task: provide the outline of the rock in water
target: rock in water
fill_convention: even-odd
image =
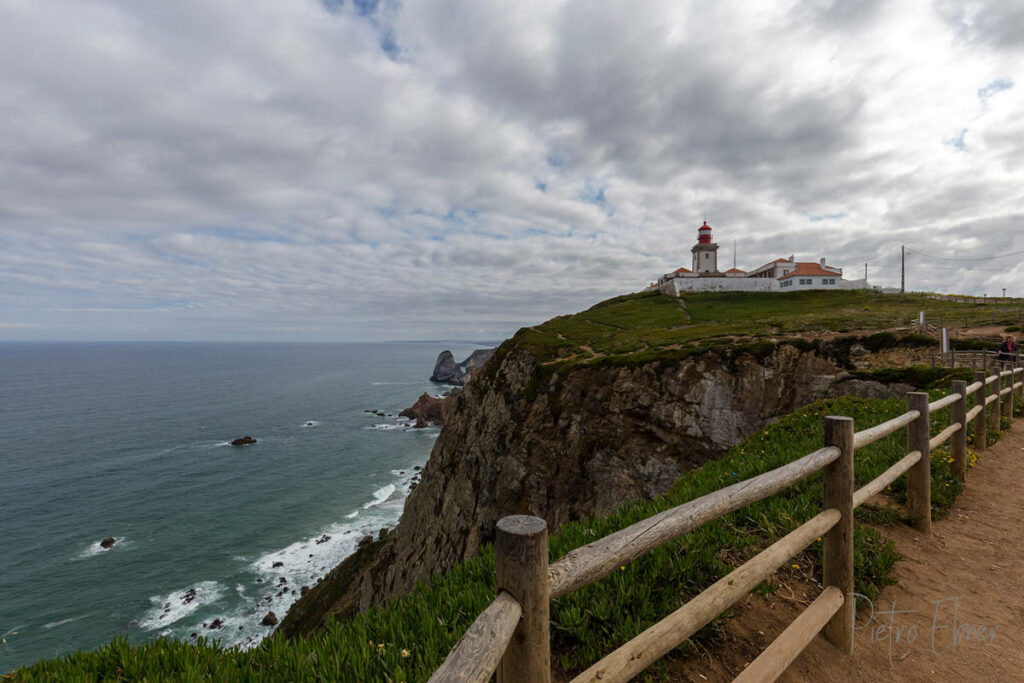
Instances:
[[[463,380],[463,374],[461,369],[456,363],[453,355],[450,350],[445,350],[438,356],[430,381],[440,382],[452,384],[462,384]]]
[[[230,445],[235,446],[241,446],[255,444],[257,443],[257,440],[248,435],[235,439],[230,442]]]
[[[452,389],[442,397],[434,397],[424,392],[414,405],[402,411],[399,416],[416,420],[415,427],[426,427],[428,422],[437,425],[442,425],[448,412],[462,389]]]
[[[456,385],[464,385],[475,371],[479,369],[493,354],[496,349],[479,349],[475,351],[461,363],[456,363],[452,353],[447,349],[438,356],[433,373],[429,380],[433,381]]]
[[[101,547],[105,549],[109,549],[116,543],[116,539],[112,537],[107,537],[100,542]]]
[[[278,619],[273,611],[267,613],[261,621],[261,625],[266,626],[273,626],[278,623]]]

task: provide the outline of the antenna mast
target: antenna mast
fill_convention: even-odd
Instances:
[[[900,292],[901,294],[905,293],[905,245],[901,245],[901,285]]]

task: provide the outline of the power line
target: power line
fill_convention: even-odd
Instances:
[[[929,258],[937,260],[956,262],[970,262],[985,261],[1024,254],[1024,250],[991,256],[972,258],[949,258],[936,256],[912,249],[907,249],[906,251]]]

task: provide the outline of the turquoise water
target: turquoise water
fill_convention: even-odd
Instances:
[[[99,645],[122,633],[137,642],[164,634],[187,639],[194,633],[221,638],[228,645],[252,646],[272,630],[258,623],[271,609],[281,618],[302,585],[309,585],[353,551],[360,538],[397,522],[415,465],[425,464],[438,429],[414,430],[395,416],[425,391],[437,393],[444,388],[426,381],[438,352],[449,347],[460,360],[478,346],[461,344],[8,344],[0,344],[0,516],[4,537],[0,581],[0,672],[44,658]],[[258,444],[233,448],[225,442],[249,433]],[[112,549],[102,550],[98,542],[109,535],[118,540]],[[216,619],[222,619],[222,629],[204,628]]]

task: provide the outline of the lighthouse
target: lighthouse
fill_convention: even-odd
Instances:
[[[712,242],[712,228],[704,221],[702,225],[698,230],[698,240],[691,250],[693,257],[693,272],[699,275],[710,274],[719,275],[717,264],[717,258],[718,244]]]

